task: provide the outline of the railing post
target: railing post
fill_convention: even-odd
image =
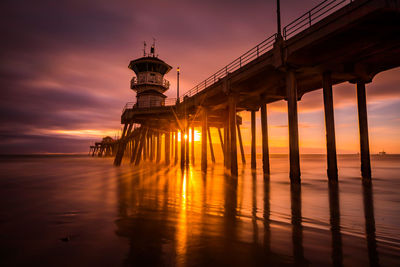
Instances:
[[[311,11],[308,12],[309,18],[309,25],[310,27],[312,22],[311,17]]]
[[[259,46],[257,44],[257,59],[259,56]]]

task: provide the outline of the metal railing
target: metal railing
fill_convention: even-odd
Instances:
[[[272,48],[277,35],[278,34],[274,34],[269,37],[221,69],[188,91],[179,98],[181,103],[185,97],[190,97],[194,95],[217,82],[221,79],[228,75],[228,73],[235,71],[251,61],[259,57],[267,52]],[[287,25],[283,29],[283,36],[285,40],[293,34],[306,29],[318,21],[342,7],[354,1],[355,0],[325,0],[298,18]]]
[[[178,99],[182,102],[186,97],[190,97],[200,92],[206,88],[214,84],[226,76],[230,73],[235,71],[242,67],[251,61],[261,56],[267,52],[272,48],[278,34],[274,34],[269,37],[218,71],[189,90]],[[283,29],[283,37],[285,40],[294,34],[306,29],[328,15],[354,1],[355,0],[325,0],[304,14],[287,25]],[[165,100],[165,106],[175,105],[177,99],[173,98],[169,98]],[[126,104],[123,112],[127,109],[136,107],[136,103],[130,102]],[[169,89],[169,82],[165,78],[162,85]],[[134,77],[131,82],[131,85],[139,84]],[[140,82],[143,83],[151,83],[149,82]]]
[[[145,75],[145,77],[139,80],[135,77],[134,76],[131,80],[131,88],[134,88],[134,86],[144,84],[151,84],[160,85],[167,89],[169,88],[170,84],[169,80],[163,79],[160,81],[155,80],[157,79],[147,79]]]
[[[181,96],[180,95],[180,99],[181,103],[185,97],[190,97],[194,95],[217,82],[226,76],[230,73],[242,67],[251,61],[259,57],[264,54],[272,48],[276,38],[276,34],[272,35],[236,59],[209,77],[205,80],[198,84],[194,87]]]
[[[330,14],[342,7],[354,1],[355,0],[325,0],[304,14],[287,25],[283,29],[283,37],[286,41],[287,38],[300,31],[302,31],[308,28],[315,23]]]

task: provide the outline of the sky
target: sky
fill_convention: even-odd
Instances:
[[[133,72],[127,68],[129,61],[143,56],[143,40],[150,44],[156,39],[156,54],[174,68],[165,78],[171,82],[170,90],[165,93],[170,97],[176,97],[176,66],[181,68],[180,90],[185,92],[272,34],[276,32],[275,1],[203,0],[170,1],[102,0],[60,0],[54,1],[2,0],[0,4],[0,154],[51,153],[86,153],[90,144],[106,135],[115,136],[121,130],[120,115],[126,102],[135,101],[135,93],[128,88]],[[371,152],[376,153],[383,150],[389,153],[400,153],[400,67],[377,75],[367,87],[369,133]],[[333,87],[337,148],[339,153],[357,153],[359,148],[356,97],[354,84],[344,83]],[[299,103],[299,126],[300,148],[302,153],[325,153],[325,138],[322,91],[318,90],[305,95]],[[269,140],[271,153],[288,153],[287,109],[284,100],[268,105]],[[323,0],[281,0],[282,26],[284,26]],[[250,114],[243,112],[242,135],[250,137]],[[244,138],[245,149],[249,152],[250,138]],[[261,139],[258,133],[257,145],[261,145]],[[257,128],[259,134],[260,126],[258,121]]]

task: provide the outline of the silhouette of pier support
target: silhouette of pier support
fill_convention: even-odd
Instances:
[[[201,117],[202,123],[201,148],[201,168],[204,173],[207,169],[207,139],[208,119],[208,113],[206,108],[204,107],[202,107],[202,115]]]
[[[213,147],[211,134],[210,127],[207,127],[208,136],[210,149],[211,158],[213,163],[215,163],[215,157]]]
[[[176,130],[174,133],[174,148],[175,146],[174,153],[175,158],[174,161],[175,166],[178,162],[178,154],[179,156],[178,147],[178,133]]]
[[[155,136],[156,138],[157,143],[156,141],[157,148],[156,161],[158,163],[159,163],[161,159],[161,135],[159,131],[158,130]]]
[[[237,131],[239,142],[241,154],[242,163],[245,164],[246,164],[245,156],[244,151],[242,139],[240,127],[238,123],[236,124],[237,126]]]
[[[195,130],[193,126],[191,128],[191,141],[192,139],[191,146],[191,161],[193,166],[195,162],[195,150],[194,146],[195,142],[194,144],[195,136]]]
[[[189,164],[189,127],[187,122],[187,118],[186,121],[185,132],[184,139],[183,139],[185,143],[185,165],[188,166]]]
[[[337,160],[336,149],[335,135],[334,114],[333,101],[332,90],[332,86],[331,73],[327,72],[323,74],[323,94],[324,104],[325,122],[326,136],[327,158],[327,174],[329,180],[337,180],[338,178]]]
[[[144,149],[146,142],[148,134],[148,129],[141,128],[141,135],[138,147],[138,151],[136,155],[135,164],[135,165],[139,165],[140,162],[142,157],[141,156],[143,152],[143,159],[145,159],[146,152]]]
[[[123,132],[121,137],[116,156],[114,161],[114,165],[116,166],[120,166],[123,158],[128,141],[128,137],[130,136],[133,125],[133,123],[130,123],[128,127],[128,124],[125,124]]]
[[[150,155],[150,160],[153,161],[155,160],[156,149],[155,134],[153,130],[150,135],[151,146]]]
[[[229,116],[227,116],[224,126],[224,164],[225,168],[230,169],[230,142],[229,123]]]
[[[165,133],[165,139],[164,143],[165,147],[165,163],[166,165],[170,165],[170,157],[171,151],[170,153],[171,138],[171,134],[169,130]]]
[[[184,137],[185,133],[184,129],[181,129],[180,134],[181,143],[180,144],[180,152],[181,150],[180,154],[181,158],[180,159],[181,168],[183,168],[185,164],[185,141]]]
[[[224,158],[225,158],[225,152],[224,145],[224,141],[222,137],[221,129],[218,127],[218,130],[219,138],[222,150]]]
[[[230,169],[231,175],[236,176],[238,175],[237,151],[236,130],[236,125],[237,121],[236,114],[236,103],[237,97],[234,95],[229,95],[228,97],[229,111],[229,121],[230,143]]]
[[[292,183],[300,183],[300,175],[299,148],[298,126],[297,103],[298,98],[297,95],[297,83],[294,71],[289,70],[286,74],[286,90],[288,109],[288,118],[289,138],[289,142],[290,174],[290,179]]]
[[[251,110],[251,167],[252,169],[256,169],[256,112],[255,110]]]
[[[267,108],[265,103],[261,105],[261,116],[262,136],[262,150],[263,156],[262,154],[263,160],[263,173],[266,174],[270,174],[269,154],[268,136],[267,119]]]
[[[361,163],[361,170],[362,178],[367,179],[371,179],[371,173],[370,156],[369,145],[368,130],[367,111],[366,96],[365,87],[365,81],[357,81],[357,95],[358,113],[359,127],[360,141]]]

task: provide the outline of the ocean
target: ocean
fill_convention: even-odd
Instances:
[[[143,163],[139,169],[124,162],[121,167],[113,167],[112,158],[66,155],[32,155],[28,156],[0,156],[0,266],[195,266],[290,266],[295,265],[310,266],[400,266],[400,155],[372,156],[372,183],[363,182],[360,176],[360,161],[357,155],[338,155],[339,184],[327,183],[325,155],[301,155],[302,182],[300,186],[290,184],[288,172],[288,159],[286,155],[271,155],[271,176],[263,177],[260,157],[257,163],[257,170],[252,172],[249,158],[246,165],[239,164],[239,175],[235,179],[225,173],[222,162],[209,163],[207,173],[202,173],[200,169],[200,157],[196,158],[196,163],[182,170],[179,166],[166,166],[149,162]]]

